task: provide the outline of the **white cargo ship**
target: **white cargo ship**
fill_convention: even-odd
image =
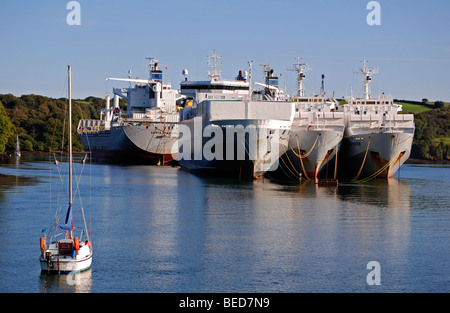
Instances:
[[[294,120],[291,128],[289,142],[289,148],[284,158],[285,164],[289,171],[289,174],[301,176],[307,179],[317,179],[320,171],[324,169],[331,159],[335,159],[336,154],[339,150],[343,136],[344,130],[344,113],[339,110],[338,102],[333,98],[326,98],[323,83],[324,76],[322,74],[322,85],[320,95],[306,96],[302,81],[306,78],[304,73],[310,69],[306,64],[301,64],[298,57],[297,62],[292,69],[297,73],[297,96],[288,98],[294,102],[296,110]],[[336,175],[335,163],[328,171],[325,171],[324,176]]]
[[[263,176],[265,172],[274,170],[278,165],[279,158],[288,148],[289,131],[291,126],[294,114],[294,102],[282,101],[255,101],[251,99],[251,65],[249,69],[249,75],[244,75],[241,70],[235,81],[222,80],[221,76],[217,69],[219,65],[217,61],[220,57],[215,52],[209,58],[213,70],[209,74],[209,79],[204,81],[191,81],[186,78],[180,85],[181,89],[180,93],[187,97],[186,103],[180,113],[179,163],[182,168],[199,173],[217,174],[243,178],[257,179]],[[183,126],[185,134],[181,134],[181,126]]]
[[[114,98],[113,107],[110,106],[110,96],[106,96],[106,105],[99,120],[80,120],[77,129],[86,151],[91,151],[93,158],[113,160],[124,162],[144,162],[148,164],[164,164],[172,161],[176,157],[177,147],[179,113],[176,105],[178,90],[172,89],[170,84],[163,82],[163,75],[156,59],[149,57],[149,79],[115,78],[107,78],[107,80],[123,81],[131,83],[129,88],[113,88]],[[127,99],[127,107],[126,114],[122,114],[122,109],[119,105],[119,98]]]
[[[342,147],[342,157],[340,161],[341,173],[353,180],[365,180],[377,177],[391,177],[410,156],[415,127],[413,114],[398,114],[402,107],[394,103],[392,98],[385,96],[375,98],[371,96],[370,86],[372,74],[378,73],[378,69],[368,66],[364,60],[359,72],[363,77],[364,97],[360,98],[349,97],[347,104],[343,105],[346,125]]]

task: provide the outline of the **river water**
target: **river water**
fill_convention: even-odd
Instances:
[[[267,179],[253,183],[224,179],[199,177],[174,167],[146,166],[130,166],[88,163],[83,167],[76,159],[74,187],[80,189],[87,222],[91,227],[94,256],[91,269],[71,277],[42,274],[38,260],[41,231],[52,224],[58,199],[67,199],[67,190],[62,187],[56,166],[46,157],[23,157],[0,167],[0,183],[0,292],[38,293],[43,292],[144,293],[242,293],[353,292],[450,292],[450,167],[446,165],[425,165],[407,164],[390,180],[379,180],[361,184],[341,183],[337,186],[319,186],[310,182],[296,184],[276,183]],[[81,201],[75,196],[75,211]]]

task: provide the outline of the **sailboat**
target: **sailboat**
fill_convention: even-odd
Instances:
[[[84,217],[83,207],[81,205],[81,211],[85,228],[74,227],[73,212],[72,173],[72,165],[73,161],[72,154],[72,131],[71,80],[71,66],[68,67],[69,97],[69,190],[68,209],[64,220],[56,218],[56,222],[51,227],[48,232],[45,230],[46,236],[40,238],[40,245],[41,253],[39,260],[41,266],[41,270],[50,273],[67,274],[73,272],[83,271],[90,268],[92,261],[93,251],[91,243],[90,236]],[[78,231],[80,231],[79,237],[75,236]],[[60,163],[56,159],[54,164]]]
[[[16,157],[20,157],[21,156],[20,147],[18,134],[17,133],[16,146],[15,155]]]

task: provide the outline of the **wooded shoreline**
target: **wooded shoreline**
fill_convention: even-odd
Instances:
[[[18,135],[22,154],[47,155],[49,150],[67,150],[67,116],[66,118],[68,100],[64,98],[57,99],[31,94],[18,97],[11,94],[0,94],[0,161],[15,151],[16,141],[16,135]],[[395,100],[404,107],[402,113],[413,113],[416,128],[412,147],[411,160],[431,161],[450,161],[450,104],[439,100],[433,103],[423,100],[421,101]],[[88,97],[84,99],[72,100],[74,122],[72,127],[73,149],[80,151],[85,150],[76,131],[76,127],[80,119],[99,119],[99,111],[105,107],[105,99],[94,97]],[[121,110],[126,111],[126,99],[120,103]]]

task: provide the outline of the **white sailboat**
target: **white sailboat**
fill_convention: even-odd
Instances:
[[[71,66],[68,67],[69,97],[69,200],[68,208],[65,219],[63,224],[57,216],[56,221],[46,233],[46,236],[40,238],[40,245],[41,253],[39,260],[41,266],[41,270],[50,273],[67,273],[86,270],[90,268],[92,261],[93,252],[89,233],[86,222],[84,220],[84,212],[81,206],[81,211],[83,219],[84,228],[74,227],[73,216],[72,170],[72,165],[73,161],[72,154],[72,139],[71,88]],[[76,237],[76,231],[81,230],[79,237]]]
[[[20,157],[21,156],[20,147],[18,134],[17,133],[16,146],[15,155],[16,157]]]

